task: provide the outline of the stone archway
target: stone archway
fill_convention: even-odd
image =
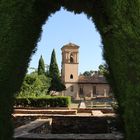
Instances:
[[[11,121],[12,106],[14,94],[18,91],[20,87],[25,74],[31,55],[35,51],[36,45],[41,33],[41,28],[44,23],[51,14],[59,10],[61,6],[72,12],[79,13],[84,12],[87,16],[93,20],[97,28],[101,35],[103,41],[104,53],[104,57],[109,66],[110,75],[109,79],[119,103],[120,111],[121,114],[125,123],[125,128],[127,139],[131,140],[140,138],[139,129],[140,131],[140,118],[139,120],[140,112],[139,110],[140,106],[140,71],[139,73],[140,65],[140,47],[140,43],[139,39],[140,33],[140,22],[139,18],[140,12],[140,4],[139,0],[85,0],[77,0],[73,1],[65,0],[53,0],[49,1],[43,0],[24,0],[20,1],[16,0],[11,1],[1,0],[0,3],[0,53],[1,56],[0,61],[0,108],[1,112],[0,119],[0,139],[5,140],[11,140],[13,132]]]

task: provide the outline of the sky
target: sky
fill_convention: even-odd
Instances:
[[[34,67],[32,68],[37,68],[38,66],[38,62],[41,54],[43,58],[46,65],[49,65],[50,63],[51,54],[53,49],[55,49],[57,61],[59,68],[60,71],[61,69],[61,62],[62,58],[61,53],[61,48],[66,44],[70,43],[70,42],[80,46],[79,51],[79,74],[84,72],[87,71],[94,70],[98,70],[99,65],[104,63],[104,61],[102,57],[102,48],[101,39],[100,35],[96,29],[94,23],[90,20],[92,19],[88,19],[86,15],[82,13],[83,14],[76,14],[67,11],[62,8],[61,9],[61,10],[50,16],[48,20],[46,22],[42,27],[42,33],[39,41],[37,45],[37,50],[35,54],[31,57],[29,68]],[[29,72],[31,72],[31,69],[28,69]]]

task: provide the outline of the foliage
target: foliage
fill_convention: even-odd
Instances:
[[[26,75],[23,82],[20,93],[16,96],[21,97],[30,97],[30,96],[34,97],[43,96],[43,95],[45,96],[47,94],[49,86],[50,86],[50,78],[45,76],[46,75],[38,75],[38,73],[36,72],[32,72],[34,73],[28,74]]]
[[[39,60],[38,69],[38,75],[42,75],[45,74],[45,66],[44,61],[42,55],[41,56]]]
[[[91,76],[96,72],[92,70],[88,71],[86,71],[81,75],[87,76]]]
[[[52,79],[55,78],[59,78],[60,76],[58,65],[56,59],[56,54],[54,48],[51,55],[51,58],[49,70],[49,75]]]
[[[60,78],[53,78],[51,81],[50,87],[49,87],[48,91],[51,92],[49,91],[54,91],[58,92],[62,91],[66,89],[65,85],[62,83]]]
[[[59,72],[58,65],[57,64],[55,50],[53,49],[51,56],[51,60],[49,70],[49,75],[51,79],[51,84],[49,88],[49,92],[52,91],[61,91],[65,90],[65,85],[62,83],[61,78]]]
[[[98,71],[92,71],[94,70],[86,71],[81,75],[88,76],[92,76],[97,73],[98,74],[104,75],[105,76],[109,74],[108,68],[107,64],[103,64],[99,65],[98,69],[99,67]]]
[[[65,97],[62,96],[58,97],[60,96],[53,97],[49,96],[45,96],[43,97],[31,97],[27,98],[23,97],[17,98],[16,97],[14,105],[16,106],[31,107],[69,107],[69,106],[71,102],[71,98],[69,96],[65,96]]]
[[[140,136],[139,129],[140,131],[140,93],[139,95],[140,89],[140,46],[140,0],[76,0],[72,1],[68,0],[53,0],[49,1],[45,0],[29,0],[31,1],[23,0],[22,1],[16,0],[0,0],[0,52],[1,56],[0,61],[0,109],[1,113],[0,118],[0,140],[12,140],[13,128],[12,130],[11,115],[13,109],[12,105],[13,105],[14,94],[19,91],[22,84],[31,55],[35,52],[38,40],[41,34],[42,29],[41,28],[50,15],[54,13],[59,10],[61,6],[62,6],[69,11],[76,13],[80,13],[84,12],[95,24],[102,38],[103,49],[104,53],[104,57],[108,65],[109,74],[108,78],[112,87],[118,102],[120,112],[125,124],[126,140],[139,140]]]
[[[99,68],[98,73],[105,76],[109,74],[108,68],[107,64],[101,65],[103,64],[99,65]]]

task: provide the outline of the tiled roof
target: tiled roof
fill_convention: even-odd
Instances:
[[[78,83],[90,83],[103,84],[108,84],[107,80],[106,79],[103,75],[97,75],[89,76],[85,76],[81,75],[83,76],[79,76]]]

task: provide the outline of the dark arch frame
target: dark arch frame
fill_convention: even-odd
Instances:
[[[140,43],[139,39],[140,33],[140,4],[139,0],[78,0],[71,1],[69,0],[23,0],[22,1],[16,0],[0,0],[0,52],[1,56],[0,61],[0,108],[1,112],[0,119],[0,139],[5,140],[11,140],[13,132],[11,120],[11,113],[14,111],[12,106],[14,99],[14,95],[19,89],[21,85],[26,72],[31,55],[35,52],[36,45],[41,33],[41,28],[49,16],[59,10],[61,6],[72,12],[79,13],[84,12],[87,16],[93,20],[101,36],[104,50],[104,57],[109,67],[110,75],[108,78],[119,103],[120,111],[124,121],[125,125],[125,129],[126,135],[129,140],[133,139],[137,140],[140,136],[139,132],[140,126],[140,110],[139,112],[140,104],[140,71]]]

